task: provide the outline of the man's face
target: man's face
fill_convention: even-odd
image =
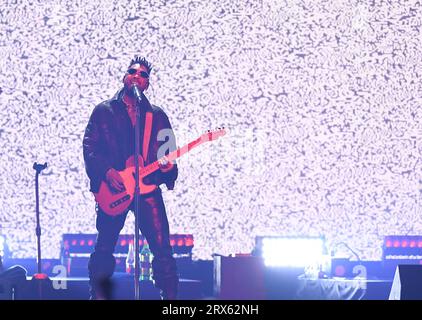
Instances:
[[[147,89],[149,85],[149,76],[147,67],[144,66],[139,64],[134,64],[129,67],[129,68],[123,80],[125,88],[130,89],[135,83],[141,91],[143,91]]]

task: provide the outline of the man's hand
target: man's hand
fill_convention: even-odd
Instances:
[[[117,192],[123,192],[125,189],[122,178],[118,172],[118,171],[113,168],[110,168],[106,173],[106,179],[108,184],[111,189]]]
[[[167,156],[164,156],[158,160],[158,164],[160,168],[160,170],[164,173],[170,171],[173,167],[173,163],[168,160]]]

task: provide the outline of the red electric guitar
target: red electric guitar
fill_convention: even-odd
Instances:
[[[122,177],[125,190],[122,192],[116,193],[110,190],[108,184],[102,180],[100,187],[99,192],[94,194],[95,199],[102,210],[107,214],[111,216],[116,216],[123,213],[129,206],[134,198],[135,188],[135,173],[134,156],[131,156],[126,162],[126,168],[118,173]],[[207,132],[199,137],[199,138],[172,152],[167,155],[167,159],[170,161],[177,159],[194,148],[208,141],[213,141],[226,134],[226,132],[224,128]],[[143,182],[143,178],[148,175],[159,169],[158,160],[144,167],[142,156],[139,156],[139,180],[140,194],[147,194],[155,190],[158,186],[154,185],[148,185]]]

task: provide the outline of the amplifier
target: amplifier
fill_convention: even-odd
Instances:
[[[61,246],[61,262],[67,269],[68,276],[88,276],[88,262],[91,254],[94,250],[97,234],[63,234]],[[173,251],[173,255],[176,259],[178,265],[182,266],[189,265],[192,259],[192,251],[194,244],[193,235],[189,234],[171,234],[170,241]],[[120,234],[115,247],[114,255],[116,259],[116,272],[125,272],[126,266],[126,259],[129,249],[129,245],[134,243],[134,235]],[[144,236],[140,235],[139,243],[140,251],[147,242]]]

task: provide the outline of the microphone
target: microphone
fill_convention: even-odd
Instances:
[[[142,102],[142,90],[141,92],[136,84],[135,83],[132,87],[132,90],[133,94],[139,103]]]

